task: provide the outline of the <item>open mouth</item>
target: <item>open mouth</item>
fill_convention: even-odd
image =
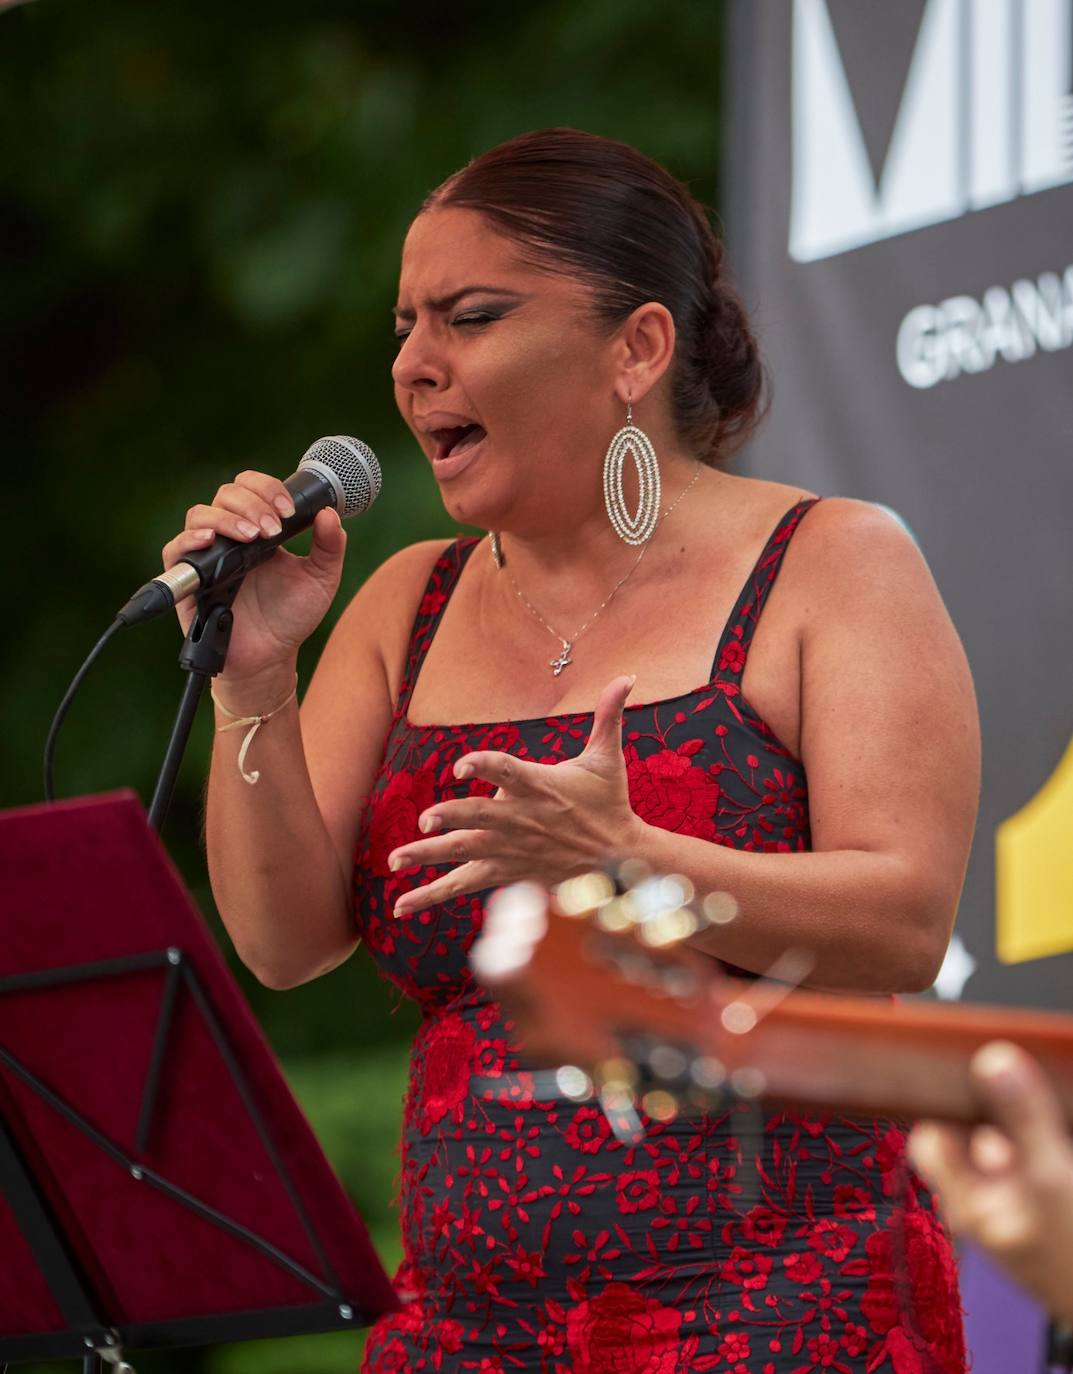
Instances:
[[[437,462],[457,455],[480,442],[486,435],[484,428],[476,424],[437,429],[431,432],[436,444],[432,460]]]

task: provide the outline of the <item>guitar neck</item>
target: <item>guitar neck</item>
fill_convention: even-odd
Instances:
[[[587,920],[561,914],[545,895],[536,939],[531,889],[524,918],[513,925],[527,932],[504,957],[503,932],[512,926],[509,899],[486,929],[484,955],[475,947],[475,967],[517,1023],[522,1051],[532,1065],[577,1065],[599,1080],[611,1070],[621,1076],[623,1060],[633,1063],[639,1097],[654,1089],[675,1096],[684,1108],[724,1096],[757,1097],[792,1106],[854,1114],[976,1122],[984,1117],[971,1085],[969,1062],[981,1045],[998,1038],[1013,1041],[1035,1057],[1051,1080],[1073,1130],[1073,1016],[1001,1008],[820,993],[728,977],[717,962],[686,945],[648,949],[634,929],[607,931]],[[498,957],[487,955],[497,940]]]

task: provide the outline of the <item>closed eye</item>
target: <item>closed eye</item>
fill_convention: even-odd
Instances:
[[[454,318],[451,323],[454,327],[480,327],[499,319],[501,315],[485,312],[467,312]],[[396,328],[393,335],[400,344],[407,338],[412,331],[408,328]]]

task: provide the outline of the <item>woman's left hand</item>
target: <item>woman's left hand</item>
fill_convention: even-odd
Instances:
[[[423,833],[443,832],[398,848],[388,858],[393,872],[420,865],[458,863],[458,868],[402,896],[395,905],[394,916],[409,915],[460,895],[521,880],[535,880],[547,886],[634,849],[633,832],[643,824],[630,806],[621,731],[623,707],[636,679],[620,676],[605,687],[597,703],[591,734],[581,755],[554,766],[521,760],[496,750],[467,753],[455,763],[454,772],[458,779],[479,778],[497,786],[496,795],[439,802],[422,813],[418,823]]]

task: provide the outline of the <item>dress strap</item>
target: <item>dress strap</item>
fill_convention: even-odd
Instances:
[[[740,682],[746,664],[748,651],[766,600],[775,582],[788,545],[802,518],[821,498],[811,497],[799,501],[782,517],[766,544],[744,585],[726,625],[716,650],[711,673],[711,680]]]
[[[481,539],[475,536],[464,536],[455,540],[444,549],[434,565],[418,608],[409,639],[406,668],[395,705],[396,719],[406,712],[421,666],[441,621],[448,602],[465,566]]]

